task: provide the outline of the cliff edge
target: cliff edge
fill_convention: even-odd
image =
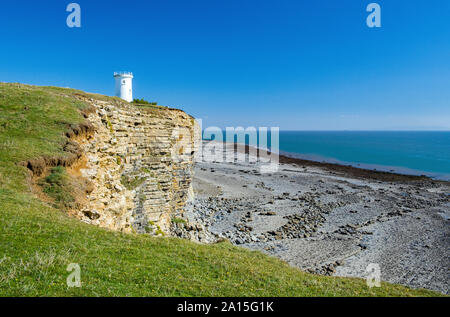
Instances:
[[[112,103],[91,99],[83,100],[95,108],[86,118],[89,123],[93,125],[95,131],[90,137],[78,140],[84,153],[86,164],[80,171],[82,175],[90,180],[94,185],[93,191],[88,195],[88,203],[77,215],[84,221],[117,230],[130,231],[134,230],[139,233],[165,234],[169,232],[172,218],[183,211],[184,204],[193,196],[192,184],[194,156],[198,147],[199,132],[194,119],[182,111],[161,107],[136,106],[119,102]]]
[[[169,234],[172,222],[177,215],[181,215],[186,202],[193,197],[192,183],[194,159],[198,146],[200,132],[195,119],[181,110],[158,106],[130,104],[119,99],[61,90],[61,94],[68,95],[85,106],[80,111],[84,118],[83,122],[69,127],[66,134],[67,140],[64,149],[67,155],[35,158],[22,162],[32,173],[33,184],[47,185],[45,180],[54,176],[54,166],[64,166],[70,184],[71,203],[65,206],[69,213],[84,222],[119,231],[164,235]],[[39,186],[33,186],[39,197],[47,198]]]

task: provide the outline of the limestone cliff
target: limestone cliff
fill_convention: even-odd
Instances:
[[[93,126],[93,134],[80,136],[72,136],[71,140],[78,144],[83,154],[78,169],[81,176],[89,180],[92,186],[81,209],[75,212],[75,216],[86,222],[115,230],[162,235],[170,232],[171,218],[181,213],[186,203],[193,195],[192,184],[194,156],[197,150],[200,133],[198,126],[193,118],[180,110],[153,106],[137,106],[118,101],[103,101],[79,96],[93,108],[86,116],[88,123]]]

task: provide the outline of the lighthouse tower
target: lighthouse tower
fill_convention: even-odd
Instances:
[[[115,96],[119,97],[129,102],[133,102],[132,89],[132,84],[133,74],[130,72],[116,72],[114,73],[115,83]]]

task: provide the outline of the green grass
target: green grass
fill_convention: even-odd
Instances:
[[[125,175],[121,177],[121,183],[126,189],[131,190],[135,189],[136,188],[144,183],[146,179],[145,177],[133,176],[125,176]]]
[[[148,102],[147,100],[143,99],[133,99],[132,103],[136,104],[137,105],[150,105],[157,106],[157,102]]]
[[[176,224],[180,223],[182,224],[186,224],[186,220],[182,218],[173,217],[172,220],[171,218],[172,223],[176,223]]]
[[[75,200],[72,194],[73,190],[68,179],[64,166],[58,166],[53,168],[52,167],[50,174],[42,180],[39,183],[44,193],[55,201],[55,207],[63,209],[72,207]]]
[[[327,277],[311,275],[289,266],[281,261],[258,252],[254,252],[233,246],[226,242],[213,245],[203,245],[175,238],[158,238],[141,235],[114,232],[85,224],[40,201],[31,194],[26,168],[15,163],[45,155],[61,155],[65,130],[68,124],[80,123],[83,119],[78,110],[87,106],[70,96],[83,92],[51,87],[38,87],[0,83],[0,296],[434,296],[439,294],[424,290],[414,290],[401,286],[383,283],[381,288],[368,288],[362,279]],[[70,263],[78,263],[81,268],[81,288],[70,288],[65,284],[69,273],[65,270]],[[64,172],[56,168],[45,181],[48,185],[48,193],[59,192],[52,187],[63,183]],[[88,96],[114,101],[113,97]]]

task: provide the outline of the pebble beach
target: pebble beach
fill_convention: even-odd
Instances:
[[[299,160],[280,156],[278,171],[271,173],[261,173],[260,163],[249,160],[247,153],[245,161],[224,162],[200,160],[196,163],[194,183],[195,198],[188,204],[187,210],[183,216],[190,224],[187,228],[175,227],[174,235],[210,244],[225,238],[236,245],[254,250],[258,250],[279,258],[298,268],[314,274],[365,278],[369,274],[366,270],[369,264],[379,265],[382,281],[405,285],[415,288],[425,288],[449,294],[450,216],[450,183],[421,177],[399,175]],[[225,151],[236,151],[232,147],[227,146]]]

